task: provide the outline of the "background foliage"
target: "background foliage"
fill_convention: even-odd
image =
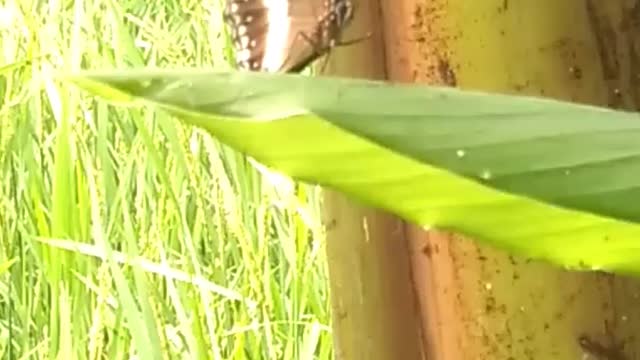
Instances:
[[[63,70],[156,67],[200,67],[229,68],[225,56],[231,52],[222,33],[220,1],[172,0],[147,2],[138,0],[36,1],[5,1],[0,7],[0,299],[0,358],[126,359],[196,358],[331,358],[329,310],[318,188],[297,187],[288,180],[257,171],[251,162],[223,146],[201,130],[184,125],[150,109],[125,109],[109,106],[88,94],[51,80],[52,70]]]

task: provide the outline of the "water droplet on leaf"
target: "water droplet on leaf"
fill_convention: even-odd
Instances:
[[[480,177],[484,180],[490,180],[492,177],[492,173],[487,169],[486,169],[481,172]]]

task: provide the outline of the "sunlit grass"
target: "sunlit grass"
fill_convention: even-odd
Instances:
[[[51,79],[54,70],[101,69],[151,66],[164,68],[192,66],[228,69],[228,47],[223,32],[218,1],[110,1],[106,0],[56,1],[18,0],[0,4],[0,358],[24,359],[220,359],[331,359],[331,343],[323,235],[319,220],[319,194],[317,188],[305,187],[297,192],[290,180],[271,175],[201,131],[149,109],[120,109]]]

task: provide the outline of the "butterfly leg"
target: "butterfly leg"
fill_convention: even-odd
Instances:
[[[298,68],[296,72],[301,70],[314,60],[327,49],[318,49],[318,43],[312,39],[309,35],[303,32],[298,32],[295,37],[293,42],[299,41],[301,39],[308,43],[313,51],[310,55],[306,57],[302,63]],[[286,64],[290,59],[290,55],[288,55],[283,64]],[[283,66],[280,71],[288,72]]]
[[[331,41],[327,47],[323,49],[321,49],[323,54],[325,54],[323,58],[324,58],[321,66],[318,73],[323,74],[325,71],[332,53],[332,49],[337,45],[334,41]],[[317,51],[317,49],[316,48],[316,52],[319,56],[321,52]]]
[[[345,41],[340,41],[340,42],[335,45],[337,46],[348,46],[359,42],[364,41],[372,37],[372,32],[368,32],[366,35],[361,37]]]
[[[323,74],[328,64],[331,53],[330,51],[327,51],[326,56],[325,54],[324,59],[321,67],[319,73],[322,74]]]
[[[372,36],[372,32],[368,32],[365,36],[346,41],[335,42],[331,43],[329,47],[329,51],[327,51],[323,64],[321,68],[320,73],[323,73],[328,63],[331,53],[331,49],[335,48],[336,47],[348,46],[368,39]]]
[[[324,73],[324,69],[325,70],[331,55],[331,50],[336,47],[348,46],[368,39],[372,36],[372,32],[368,32],[365,36],[349,40],[348,41],[332,42],[328,48],[329,48],[324,58],[323,65],[321,66],[320,73]]]

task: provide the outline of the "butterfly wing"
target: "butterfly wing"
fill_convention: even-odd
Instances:
[[[238,67],[248,70],[260,70],[262,65],[262,59],[266,50],[266,38],[269,28],[269,10],[265,5],[264,0],[228,0],[222,17],[230,30],[232,43],[236,51],[236,63]]]

